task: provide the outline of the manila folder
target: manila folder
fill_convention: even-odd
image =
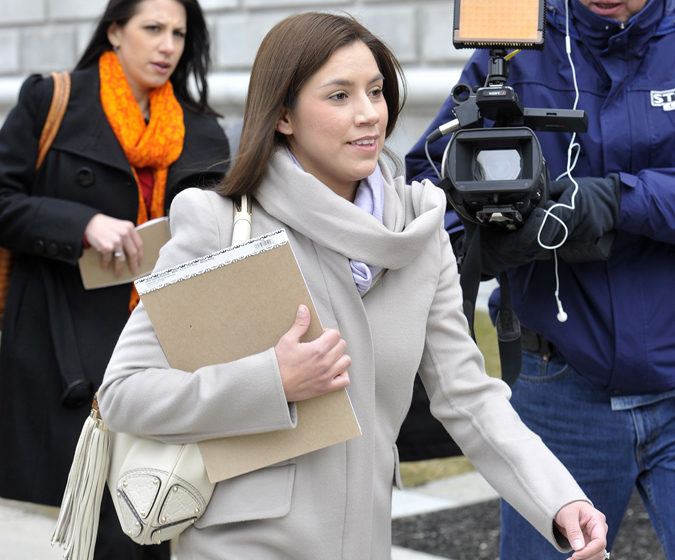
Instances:
[[[232,361],[273,348],[294,322],[298,304],[304,303],[310,309],[311,323],[303,341],[310,341],[320,336],[323,330],[285,230],[279,230],[138,280],[136,285],[160,343],[171,367],[192,372],[204,366]],[[222,438],[200,442],[200,448],[210,480],[214,483],[353,438],[362,434],[346,390],[342,389],[297,403],[297,425],[294,429]]]

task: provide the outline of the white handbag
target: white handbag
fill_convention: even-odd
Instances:
[[[178,535],[202,515],[213,493],[215,485],[209,481],[201,454],[197,443],[177,445],[164,444],[156,440],[114,432],[110,433],[112,452],[108,476],[108,484],[122,528],[132,540],[141,545],[159,544]]]
[[[52,545],[59,543],[65,550],[64,557],[68,560],[92,560],[99,518],[101,500],[106,478],[121,526],[134,542],[143,545],[157,544],[175,537],[202,516],[216,486],[209,481],[201,454],[197,443],[170,445],[157,440],[109,431],[101,418],[95,396],[91,414],[86,420],[78,442],[56,527],[52,537]],[[234,203],[233,245],[249,241],[251,229],[251,196],[242,196],[239,204]]]

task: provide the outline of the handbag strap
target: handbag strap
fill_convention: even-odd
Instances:
[[[233,210],[234,214],[233,221],[233,232],[231,245],[236,245],[247,242],[251,236],[252,203],[252,199],[251,195],[242,195],[239,202],[233,200]]]
[[[54,83],[54,88],[53,95],[49,111],[39,140],[38,155],[36,170],[39,169],[59,129],[64,116],[70,95],[71,83],[70,74],[65,71],[61,73],[51,72]]]
[[[64,116],[70,94],[70,74],[64,71],[60,74],[55,72],[51,74],[54,81],[54,91],[49,111],[39,140],[36,170],[39,169],[57,133]],[[16,254],[0,246],[0,329],[2,324],[11,277],[16,260]]]

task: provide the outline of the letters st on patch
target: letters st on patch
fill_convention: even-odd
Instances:
[[[650,91],[651,105],[654,107],[662,107],[664,111],[670,111],[675,110],[675,88],[670,90],[662,91]]]

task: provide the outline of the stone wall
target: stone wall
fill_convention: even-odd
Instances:
[[[397,152],[404,153],[424,130],[459,77],[459,71],[471,52],[454,50],[451,39],[453,4],[452,0],[342,0],[201,0],[212,36],[213,71],[210,77],[211,103],[225,115],[223,126],[228,129],[242,114],[249,71],[261,39],[274,24],[288,15],[306,10],[344,11],[352,14],[390,45],[404,67],[409,85],[409,99],[398,132],[390,143]],[[103,11],[108,0],[0,0],[0,120],[15,103],[19,86],[28,73],[42,73],[73,68],[86,45],[97,18]]]

